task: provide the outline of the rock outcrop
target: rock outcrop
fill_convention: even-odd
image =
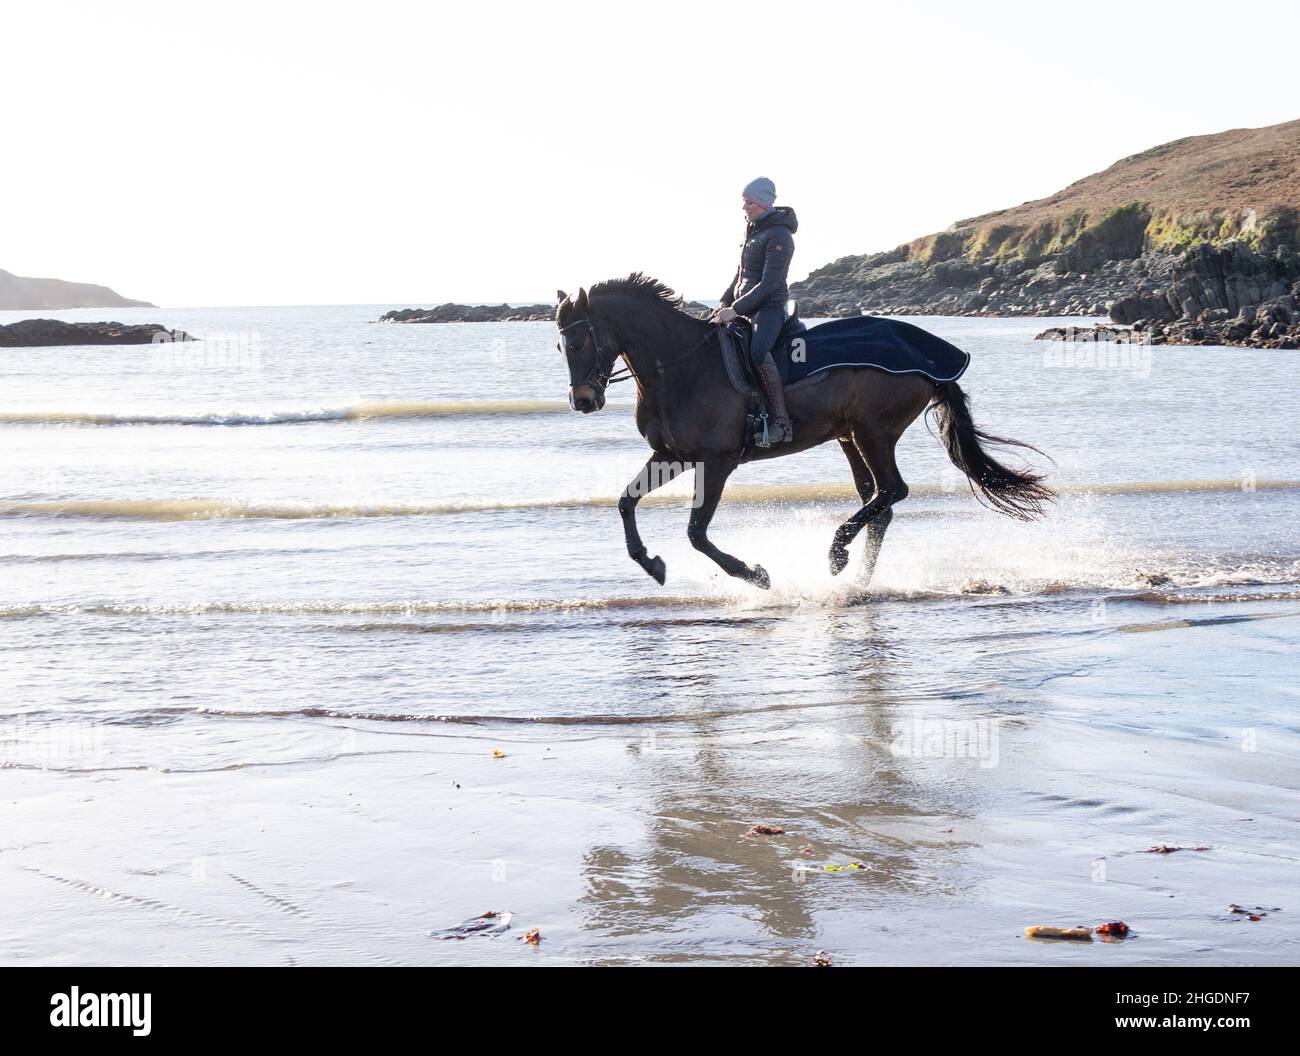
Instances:
[[[0,269],[0,310],[62,310],[76,308],[157,307],[149,302],[127,299],[105,286],[71,282],[55,279],[21,277]]]
[[[466,305],[449,302],[430,309],[411,308],[389,311],[379,318],[378,322],[409,323],[493,322],[510,321],[530,321],[553,320],[555,315],[555,306],[540,304],[518,307],[503,304],[498,306],[482,305]]]
[[[1300,120],[1261,129],[1244,129],[1175,141],[1128,158],[1045,199],[956,223],[950,228],[879,254],[841,258],[790,287],[804,315],[901,314],[1109,316],[1117,323],[1151,321],[1183,328],[1238,319],[1244,307],[1270,305],[1290,295],[1300,275]]]
[[[386,312],[378,322],[409,323],[496,322],[507,321],[553,321],[555,317],[555,305],[538,304],[521,307],[513,307],[507,304],[496,306],[447,303],[430,309],[408,308]],[[685,302],[682,309],[703,318],[711,310],[708,306],[699,302]]]
[[[158,324],[123,324],[119,322],[71,322],[47,319],[28,319],[6,326],[0,325],[0,348],[36,347],[82,345],[109,345],[142,344],[176,341],[190,341],[195,339],[182,330],[168,329]]]
[[[1294,350],[1300,347],[1300,281],[1288,293],[1260,304],[1243,304],[1235,314],[1225,307],[1205,308],[1195,315],[1170,318],[1167,299],[1157,297],[1143,298],[1140,307],[1152,310],[1150,314],[1131,320],[1132,326],[1052,327],[1035,336],[1039,339],[1070,341],[1090,341],[1139,343],[1153,345],[1215,345]],[[1129,308],[1138,311],[1136,300]]]

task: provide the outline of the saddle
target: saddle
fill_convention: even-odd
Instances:
[[[743,316],[719,328],[719,337],[725,369],[729,380],[735,390],[747,399],[746,425],[741,447],[740,461],[744,462],[753,457],[757,437],[766,437],[768,409],[750,354],[753,329],[751,321]],[[787,384],[792,353],[798,350],[794,343],[809,329],[798,317],[797,303],[791,300],[787,305],[787,317],[771,351],[787,391],[818,384],[828,376],[825,372]]]
[[[720,338],[727,375],[736,391],[752,400],[761,399],[761,389],[753,367],[750,352],[753,330],[751,321],[744,317],[738,317],[720,330]],[[787,391],[823,382],[828,374],[822,373],[793,382],[789,381],[792,354],[798,351],[794,343],[809,329],[799,317],[797,302],[791,301],[787,303],[787,318],[773,346],[772,354]]]

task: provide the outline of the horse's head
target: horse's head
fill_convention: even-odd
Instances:
[[[592,318],[586,289],[580,289],[576,298],[571,299],[562,291],[557,291],[558,303],[556,317],[559,334],[557,346],[566,359],[570,376],[569,403],[574,410],[587,414],[601,410],[605,403],[605,390],[618,353],[608,332]]]

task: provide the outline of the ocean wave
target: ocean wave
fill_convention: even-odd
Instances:
[[[726,719],[768,713],[845,707],[842,699],[810,700],[805,692],[772,695],[786,700],[731,709],[719,708],[679,712],[559,714],[516,714],[370,711],[316,706],[241,709],[204,706],[170,706],[153,708],[114,718],[113,725],[147,725],[191,719],[206,719],[247,721],[270,720],[323,720],[327,722],[483,726],[631,726]],[[90,773],[155,770],[162,773],[200,773],[282,765],[297,765],[305,761],[326,762],[341,758],[375,755],[412,754],[412,749],[393,749],[385,751],[335,752],[307,759],[275,760],[256,760],[205,767],[160,766],[155,763],[56,766],[44,760],[32,763],[0,759],[0,770],[38,770],[46,772]],[[68,721],[67,712],[48,713],[34,712],[24,716],[29,723]],[[900,692],[897,702],[906,703],[909,698],[927,699],[923,694]]]
[[[1300,601],[1300,589],[1293,589],[1297,581],[1294,567],[1289,576],[1262,585],[1258,591],[1209,591],[1201,588],[1141,590],[1120,593],[1083,584],[1073,587],[1057,583],[1052,590],[1014,592],[979,581],[951,591],[841,587],[812,595],[656,594],[605,597],[359,601],[339,600],[310,600],[238,602],[218,600],[173,604],[148,604],[105,602],[0,606],[0,619],[79,616],[136,617],[252,616],[391,617],[476,616],[475,622],[453,625],[384,622],[324,628],[330,630],[378,633],[512,630],[509,621],[536,615],[576,615],[616,611],[655,610],[713,610],[725,617],[779,615],[812,603],[832,608],[884,603],[975,602],[997,606],[1049,601],[1076,605],[1084,598],[1104,598],[1109,604],[1126,602],[1161,605],[1197,605]]]
[[[114,518],[162,521],[249,519],[280,519],[289,520],[410,517],[575,508],[607,508],[616,505],[616,494],[508,500],[468,499],[416,504],[325,504],[258,502],[216,498],[126,499],[75,499],[0,503],[0,517]],[[851,483],[811,483],[731,486],[723,495],[723,504],[830,503],[853,505],[861,501]],[[1066,495],[1117,495],[1230,492],[1242,490],[1240,480],[1198,480],[1064,484],[1057,489]],[[966,495],[964,490],[944,486],[919,484],[909,489],[913,498],[936,498]],[[668,491],[641,499],[641,506],[675,506],[690,502],[690,491],[674,494]],[[1256,491],[1300,491],[1300,480],[1262,480],[1252,484]],[[915,514],[909,507],[899,511],[905,517]]]
[[[1289,617],[1291,613],[1253,613],[1249,614],[1234,614],[1149,622],[1124,624],[1117,627],[1116,631],[1120,633],[1151,633],[1174,629],[1182,629],[1206,626],[1215,626],[1248,622],[1254,622]]]
[[[282,719],[321,719],[345,722],[407,723],[485,725],[638,725],[669,722],[688,722],[783,711],[843,707],[845,702],[837,699],[809,700],[805,691],[772,694],[786,699],[778,702],[733,709],[692,710],[684,712],[617,714],[597,712],[568,715],[457,714],[434,712],[388,712],[306,705],[301,707],[240,709],[205,706],[167,706],[151,708],[117,718],[115,725],[148,725],[188,718],[207,718],[245,720]],[[201,772],[141,764],[99,769],[158,769],[164,772]],[[389,752],[360,752],[334,754],[329,759],[349,755],[407,754],[400,749]],[[229,765],[213,769],[241,769],[247,766],[277,765],[273,763],[259,762]],[[47,717],[47,713],[31,712],[23,717],[29,722],[38,722]],[[48,713],[50,721],[67,721],[67,712]],[[926,699],[923,693],[899,693],[901,702],[909,698]],[[7,764],[15,768],[28,768],[18,764]],[[45,764],[39,769],[55,769]]]
[[[1201,592],[1193,593],[1178,593],[1166,591],[1144,591],[1118,595],[1110,595],[1107,600],[1113,602],[1133,602],[1168,606],[1187,605],[1233,604],[1255,602],[1300,601],[1300,590],[1218,593]],[[1285,585],[1281,583],[1273,583],[1269,586]]]
[[[117,616],[289,615],[294,616],[427,616],[454,614],[483,614],[495,618],[509,614],[550,613],[576,613],[616,609],[716,607],[729,604],[733,600],[725,596],[692,596],[649,595],[609,598],[462,600],[409,600],[375,601],[302,600],[282,602],[248,602],[210,601],[171,605],[117,603],[0,605],[0,618],[90,615]]]
[[[138,425],[233,426],[259,426],[397,418],[423,418],[572,413],[564,401],[518,399],[514,400],[420,400],[364,402],[353,406],[186,413],[101,412],[72,410],[0,411],[0,424],[27,425],[133,426]]]

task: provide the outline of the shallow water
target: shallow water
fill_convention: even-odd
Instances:
[[[729,579],[686,544],[688,480],[641,506],[642,535],[670,570],[661,589],[626,558],[613,498],[646,458],[623,393],[599,416],[572,416],[549,324],[375,325],[386,306],[113,311],[113,318],[181,325],[215,346],[6,350],[0,422],[7,454],[0,497],[0,678],[6,690],[0,721],[0,959],[11,962],[360,963],[803,963],[818,948],[842,963],[1295,963],[1300,668],[1300,410],[1288,396],[1285,354],[1226,349],[1150,348],[1121,363],[1069,362],[1031,337],[1053,320],[915,319],[973,353],[964,384],[982,426],[1041,446],[1063,496],[1045,521],[1023,526],[979,507],[921,423],[903,439],[898,462],[909,484],[869,589],[825,567],[831,532],[856,505],[841,452],[831,447],[739,470],[713,526],[715,542],[772,573],[766,594]],[[1024,925],[1095,923],[1123,916],[1136,939],[1069,947],[1023,939]],[[447,942],[427,935],[491,908],[515,913],[511,933]],[[1257,923],[1226,912],[1232,902],[1271,910]],[[782,825],[786,836],[745,837],[756,822]],[[543,929],[539,950],[515,942],[526,926]],[[1160,843],[1213,849],[1146,854]]]

